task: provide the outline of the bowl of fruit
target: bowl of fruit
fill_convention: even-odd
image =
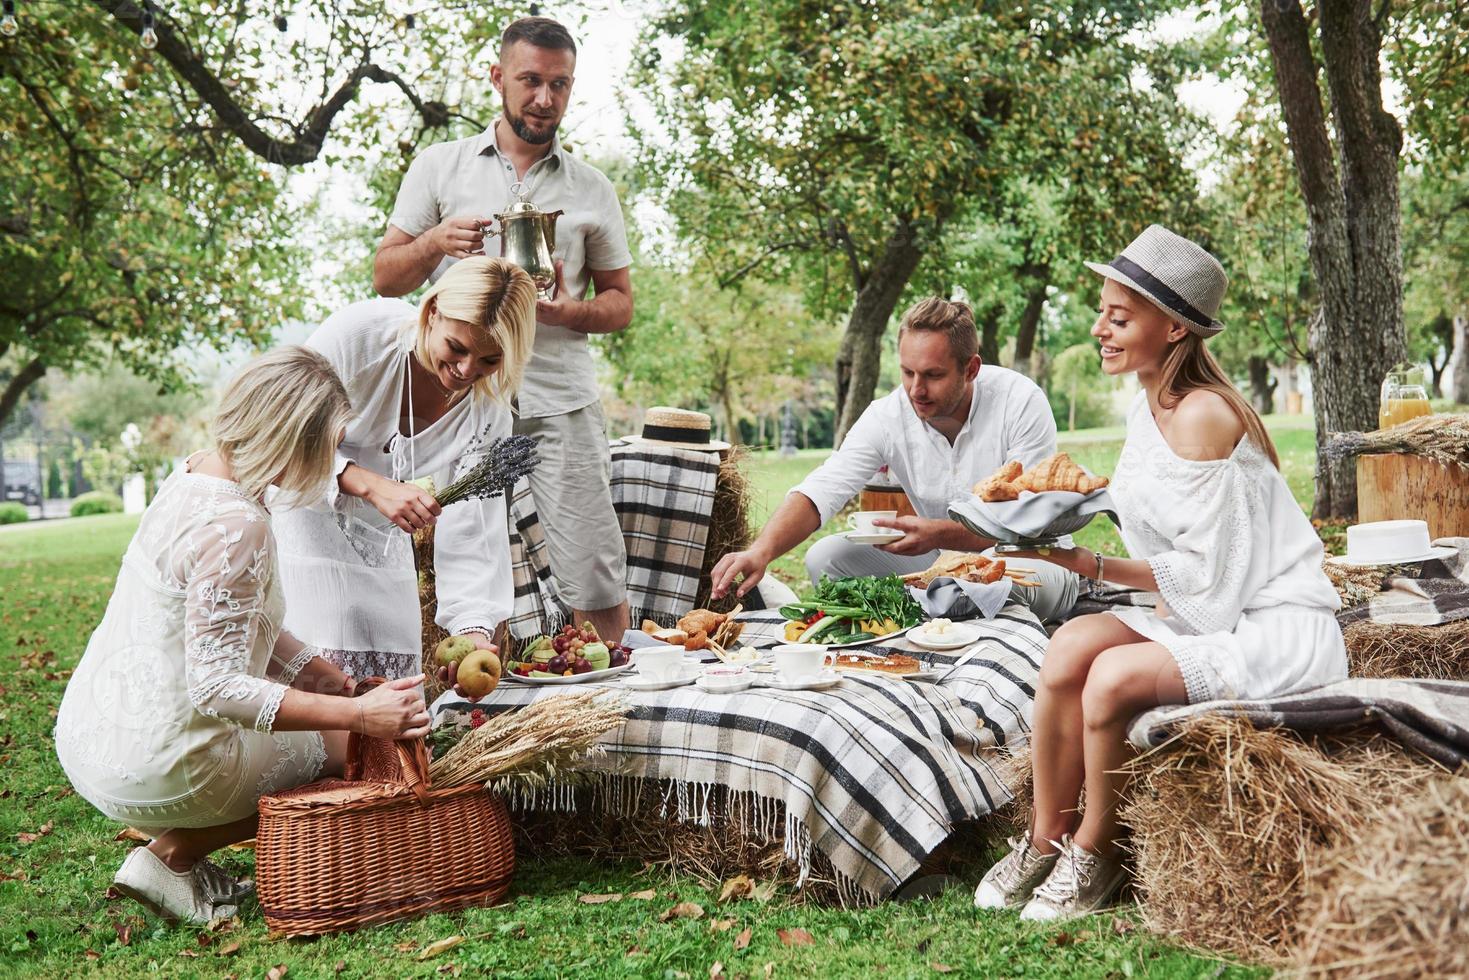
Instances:
[[[507,664],[506,679],[516,682],[535,684],[569,684],[590,682],[612,676],[626,669],[629,665],[631,651],[619,643],[602,640],[589,622],[579,627],[569,623],[553,636],[537,636],[516,654],[516,658]]]

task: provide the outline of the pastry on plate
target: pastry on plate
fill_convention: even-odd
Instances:
[[[1108,478],[1088,475],[1066,452],[1060,452],[1038,463],[1029,470],[1021,471],[1020,464],[1014,461],[1009,462],[993,475],[975,486],[974,491],[985,502],[1016,500],[1021,492],[1074,492],[1086,494],[1108,486]]]
[[[848,670],[863,670],[902,675],[922,672],[924,668],[916,658],[901,654],[880,656],[843,653],[837,655],[834,665],[837,669]]]

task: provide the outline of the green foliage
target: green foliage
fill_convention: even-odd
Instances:
[[[77,497],[71,504],[70,513],[71,517],[80,517],[107,514],[121,513],[123,509],[123,503],[120,497],[113,493],[98,490],[85,493]]]
[[[45,495],[52,499],[58,499],[64,496],[63,478],[60,465],[57,459],[53,458],[49,461]]]
[[[1110,393],[1116,388],[1113,380],[1101,372],[1097,344],[1084,342],[1066,348],[1050,364],[1048,375],[1050,383],[1049,396],[1059,429],[1067,431],[1109,424],[1113,421]]]
[[[70,369],[114,358],[157,384],[175,388],[189,378],[178,353],[197,344],[264,343],[281,317],[297,315],[306,255],[291,242],[294,219],[281,179],[219,130],[165,69],[105,12],[79,6],[61,17],[50,11],[27,18],[25,29],[7,42],[0,66],[0,97],[9,108],[0,124],[0,212],[7,234],[0,238],[0,349],[23,361]],[[214,30],[226,33],[229,23],[221,18]]]
[[[27,522],[29,518],[28,510],[23,504],[11,501],[0,502],[0,525],[4,525]]]

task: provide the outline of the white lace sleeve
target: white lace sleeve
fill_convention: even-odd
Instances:
[[[1147,558],[1162,597],[1177,618],[1198,634],[1233,630],[1247,599],[1246,586],[1256,549],[1255,521],[1264,520],[1264,504],[1258,484],[1245,467],[1231,459],[1214,464],[1195,463],[1184,500],[1188,510],[1187,525],[1171,540],[1171,550]]]
[[[287,687],[251,673],[251,649],[262,631],[274,626],[266,620],[265,601],[270,574],[269,525],[255,513],[243,510],[221,513],[192,533],[186,578],[185,621],[185,668],[189,696],[196,709],[207,716],[268,733]]]
[[[321,649],[316,646],[304,643],[288,631],[282,630],[277,638],[266,671],[266,676],[287,685],[292,684],[300,673],[311,660],[321,655]]]

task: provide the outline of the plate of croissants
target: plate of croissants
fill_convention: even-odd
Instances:
[[[977,533],[992,538],[1004,545],[1033,547],[1051,543],[1084,527],[1098,514],[1107,514],[1116,522],[1113,505],[1107,492],[1108,478],[1092,474],[1078,464],[1066,452],[1060,452],[1027,468],[1018,461],[1009,461],[994,473],[974,486],[972,499],[951,505],[951,516],[965,524]]]

